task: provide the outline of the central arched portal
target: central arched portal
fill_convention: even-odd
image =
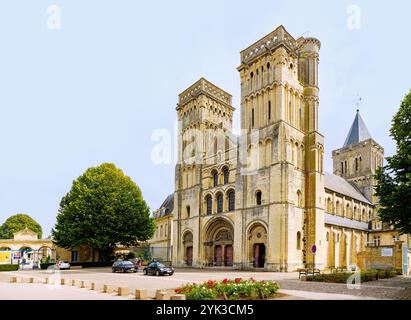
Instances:
[[[227,219],[217,218],[213,220],[206,226],[205,231],[204,252],[207,265],[219,267],[224,266],[230,267],[233,266],[233,226]]]

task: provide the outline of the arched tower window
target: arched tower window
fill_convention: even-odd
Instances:
[[[214,187],[218,186],[218,174],[216,170],[213,170],[212,174],[213,184]]]
[[[186,214],[187,218],[190,218],[190,206],[186,206]]]
[[[355,158],[355,170],[357,173],[358,169],[358,158]]]
[[[229,190],[228,197],[228,211],[234,211],[235,209],[235,191],[231,190],[230,192]]]
[[[251,118],[251,125],[253,129],[255,124],[254,119],[254,108],[250,111],[252,111]]]
[[[271,117],[271,101],[268,101],[268,118],[270,121]]]
[[[302,207],[302,195],[300,190],[298,190],[297,193],[297,205],[298,207]]]
[[[228,184],[229,182],[229,169],[226,167],[224,167],[223,170],[223,176],[224,184]]]
[[[223,212],[223,197],[222,193],[218,193],[217,198],[217,213],[219,213]]]
[[[299,230],[297,233],[297,240],[296,238],[297,242],[297,250],[301,250],[301,233]]]
[[[261,205],[262,203],[262,193],[261,191],[257,191],[256,194],[256,203],[257,205]]]
[[[206,199],[206,207],[207,215],[211,215],[212,213],[212,198],[209,194]]]

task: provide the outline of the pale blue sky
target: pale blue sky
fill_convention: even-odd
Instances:
[[[60,199],[70,188],[72,181],[86,169],[104,162],[114,162],[141,187],[145,198],[152,209],[156,209],[167,194],[174,190],[174,167],[169,165],[154,166],[149,157],[154,144],[150,139],[152,131],[158,128],[173,129],[176,118],[175,108],[178,94],[202,75],[232,94],[234,105],[239,108],[240,87],[237,67],[240,61],[239,52],[281,24],[296,38],[307,31],[322,42],[320,61],[320,131],[325,135],[327,171],[332,171],[331,150],[342,146],[355,114],[355,103],[358,92],[364,99],[360,112],[374,139],[384,146],[386,155],[391,155],[396,150],[388,132],[391,120],[401,100],[410,88],[411,63],[409,57],[411,49],[409,19],[410,1],[379,2],[375,1],[240,1],[236,0],[182,1],[89,1],[3,0],[0,4],[0,132],[1,146],[0,169],[0,224],[11,214],[26,212],[41,223],[47,236],[53,226]],[[47,7],[53,4],[59,5],[62,15],[62,28],[58,31],[46,29]],[[347,26],[347,6],[357,4],[361,10],[361,29],[352,31]],[[239,115],[237,111],[235,118],[238,127]]]

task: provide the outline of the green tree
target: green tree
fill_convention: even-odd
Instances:
[[[390,130],[390,134],[396,142],[396,154],[391,157],[386,157],[387,165],[377,170],[376,179],[378,182],[376,188],[376,194],[379,199],[380,208],[379,209],[379,216],[382,221],[390,223],[401,233],[411,233],[411,90],[405,97],[392,121],[392,126]]]
[[[106,163],[96,167],[90,168],[82,175],[75,180],[69,193],[62,198],[58,212],[56,225],[52,231],[53,240],[58,246],[69,249],[81,245],[89,245],[93,250],[93,261],[94,259],[94,250],[99,250],[101,260],[106,260],[117,245],[130,246],[136,245],[140,241],[148,240],[154,234],[155,226],[150,214],[149,208],[143,198],[139,187],[127,176],[113,164]]]
[[[17,214],[8,218],[3,224],[0,228],[0,238],[7,239],[12,239],[14,233],[22,230],[27,228],[37,233],[40,239],[42,236],[42,226],[38,223],[27,214]]]

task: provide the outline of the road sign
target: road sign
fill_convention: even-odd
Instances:
[[[316,253],[317,247],[316,249],[316,245],[313,245],[312,248],[312,253]]]

